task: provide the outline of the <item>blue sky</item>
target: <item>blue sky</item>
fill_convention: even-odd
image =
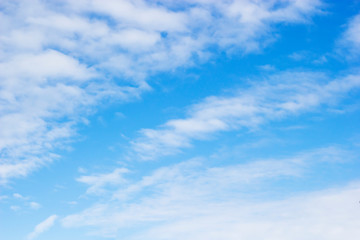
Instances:
[[[359,176],[360,116],[360,1],[280,0],[263,1],[241,0],[150,0],[101,0],[58,1],[30,0],[26,1],[1,1],[0,9],[0,240],[66,239],[188,240],[327,239],[353,239],[360,234],[360,180]]]

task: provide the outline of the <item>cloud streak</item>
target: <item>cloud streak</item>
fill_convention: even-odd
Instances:
[[[358,183],[337,189],[306,193],[299,193],[279,198],[276,193],[269,191],[269,186],[274,186],[278,183],[282,184],[297,178],[302,179],[308,174],[312,166],[325,166],[329,164],[338,164],[352,160],[353,154],[338,148],[331,147],[300,153],[289,158],[277,159],[267,159],[232,165],[212,167],[205,167],[202,159],[194,159],[166,167],[162,167],[143,177],[138,181],[131,181],[113,192],[113,196],[98,203],[79,213],[73,214],[61,219],[62,225],[67,228],[74,227],[91,227],[90,234],[104,237],[134,239],[238,239],[240,235],[244,239],[263,239],[267,237],[282,239],[289,239],[291,235],[298,236],[300,240],[305,236],[309,238],[320,238],[341,239],[338,237],[359,233],[356,222],[357,214],[355,210],[358,206],[357,196],[360,190]]]
[[[32,240],[38,237],[39,235],[48,230],[53,226],[55,222],[58,217],[57,215],[52,215],[37,225],[36,226],[34,229],[34,231],[30,233],[27,237],[28,240]]]
[[[335,104],[351,91],[360,87],[360,75],[350,75],[333,80],[329,80],[324,74],[308,72],[283,72],[283,73],[272,75],[263,81],[255,83],[247,89],[240,89],[232,96],[214,96],[208,97],[199,103],[189,107],[187,117],[170,120],[155,129],[142,129],[140,132],[140,137],[132,142],[132,147],[136,157],[147,160],[176,153],[182,149],[191,146],[194,140],[203,140],[208,138],[215,133],[241,129],[245,128],[250,129],[254,129],[267,122],[280,120],[287,117],[318,109],[324,105]]]

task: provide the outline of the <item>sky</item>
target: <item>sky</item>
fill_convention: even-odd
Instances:
[[[101,240],[105,239],[126,240],[304,240],[331,240],[356,239],[360,231],[360,1],[299,0],[79,0],[2,0],[0,7],[0,240]]]

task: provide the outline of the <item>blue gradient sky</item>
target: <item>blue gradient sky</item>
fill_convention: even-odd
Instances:
[[[241,0],[187,0],[183,1],[161,0],[148,1],[108,0],[54,1],[30,0],[26,1],[1,1],[0,9],[0,239],[9,240],[27,239],[78,240],[124,239],[129,240],[188,240],[327,239],[353,239],[360,234],[360,164],[359,160],[360,132],[360,1],[280,0],[263,1]]]

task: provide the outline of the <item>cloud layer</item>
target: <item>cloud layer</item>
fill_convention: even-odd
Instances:
[[[240,235],[242,239],[301,239],[305,237],[309,239],[340,239],[345,236],[351,237],[359,233],[357,215],[359,187],[358,183],[341,188],[316,192],[280,197],[273,190],[277,183],[284,184],[297,178],[302,179],[307,175],[314,165],[324,167],[330,164],[338,164],[349,161],[353,158],[353,154],[338,148],[330,147],[301,153],[288,158],[280,159],[267,159],[219,167],[206,167],[202,159],[195,159],[166,167],[160,168],[136,181],[130,181],[119,186],[117,191],[112,190],[113,194],[110,198],[104,198],[96,204],[79,213],[68,216],[60,220],[64,227],[90,227],[90,234],[104,237],[135,239],[238,239]]]
[[[30,1],[6,1],[1,3],[0,22],[0,103],[0,183],[4,184],[11,178],[23,176],[58,157],[52,153],[76,133],[76,124],[83,122],[88,114],[104,100],[109,99],[120,101],[138,97],[142,92],[150,89],[145,78],[160,71],[167,71],[205,61],[211,56],[209,47],[228,52],[239,51],[247,53],[260,50],[275,38],[270,30],[282,23],[305,23],[315,14],[320,12],[321,1],[292,0],[284,1],[181,1],[108,1],[90,0],[53,2],[49,1],[32,0]]]
[[[181,119],[172,119],[155,129],[144,129],[140,131],[141,136],[132,142],[132,147],[137,156],[142,159],[152,159],[162,156],[173,154],[186,147],[189,147],[194,140],[206,139],[213,134],[219,132],[242,129],[243,128],[254,129],[267,122],[272,121],[280,120],[286,117],[293,116],[306,112],[313,111],[320,108],[324,105],[334,105],[351,91],[360,88],[360,76],[355,74],[332,80],[320,73],[304,72],[283,72],[269,77],[263,81],[254,81],[255,83],[247,89],[240,89],[232,96],[212,96],[205,99],[199,103],[189,107],[188,116]]]

